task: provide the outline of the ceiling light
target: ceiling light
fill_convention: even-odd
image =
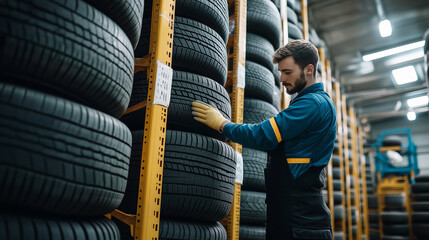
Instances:
[[[396,54],[415,49],[419,48],[423,48],[424,44],[424,41],[418,41],[420,42],[416,42],[393,48],[377,52],[369,54],[363,56],[363,60],[366,61],[370,61],[388,56]]]
[[[407,117],[409,121],[414,121],[416,118],[416,113],[413,111],[411,111],[407,113]]]
[[[395,65],[399,64],[400,63],[411,61],[416,59],[423,58],[424,56],[424,51],[422,51],[419,49],[421,51],[413,51],[409,53],[405,53],[398,56],[390,59],[385,62],[386,66]]]
[[[408,106],[412,108],[417,107],[423,106],[428,104],[429,101],[428,96],[420,96],[422,97],[411,98],[413,99],[408,99],[407,102]]]
[[[379,24],[379,31],[382,38],[386,37],[391,36],[392,32],[392,29],[390,21],[387,19],[383,19]]]
[[[392,70],[392,73],[394,77],[395,81],[397,85],[400,85],[412,82],[419,80],[418,79],[414,66],[410,66],[412,65],[405,67],[397,69]]]

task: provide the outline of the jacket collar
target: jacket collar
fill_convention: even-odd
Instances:
[[[308,93],[312,93],[320,91],[324,91],[324,88],[323,83],[316,83],[306,88],[299,94],[298,94],[296,98],[298,98]]]

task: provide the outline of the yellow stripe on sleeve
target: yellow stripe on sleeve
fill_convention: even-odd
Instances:
[[[310,163],[310,158],[287,158],[287,163],[290,164],[303,164]]]
[[[270,120],[271,125],[276,136],[278,142],[279,144],[282,140],[278,127],[278,126],[273,116]]]

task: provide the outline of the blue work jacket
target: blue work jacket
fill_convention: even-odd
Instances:
[[[336,111],[333,103],[328,94],[324,91],[322,83],[316,83],[306,88],[291,101],[289,107],[270,119],[258,124],[236,124],[231,122],[225,125],[222,133],[232,141],[239,143],[246,147],[261,150],[274,150],[281,141],[283,150],[292,175],[295,179],[312,167],[323,167],[328,164],[334,147],[336,132]]]

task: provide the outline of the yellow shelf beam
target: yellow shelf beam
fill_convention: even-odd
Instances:
[[[308,15],[308,5],[307,0],[301,0],[302,13],[301,11],[301,13],[303,21],[303,35],[305,40],[309,40],[309,32]]]
[[[235,19],[235,26],[233,35],[230,38],[228,42],[227,49],[232,49],[232,54],[229,54],[229,58],[233,57],[232,61],[228,60],[228,64],[232,62],[233,66],[228,66],[228,69],[233,69],[228,74],[227,86],[232,86],[229,95],[231,100],[232,114],[232,122],[239,123],[239,124],[243,123],[244,97],[245,66],[246,42],[246,24],[247,4],[247,0],[229,0],[229,6],[234,5],[235,13],[229,17]],[[226,218],[221,221],[227,231],[227,240],[239,240],[240,207],[241,185],[240,183],[235,183],[234,196],[230,212]],[[235,143],[231,143],[231,145],[235,151],[241,154],[242,152],[242,145]]]

